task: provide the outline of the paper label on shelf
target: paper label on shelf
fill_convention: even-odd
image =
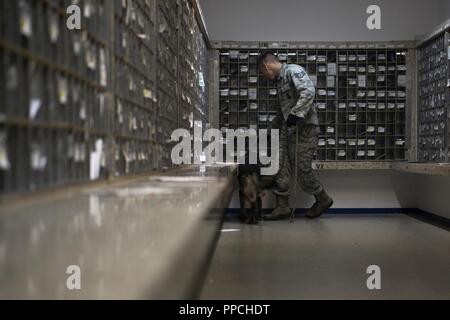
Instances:
[[[86,64],[89,69],[92,70],[96,70],[97,62],[97,60],[95,48],[91,47],[86,52],[86,57],[85,55],[86,60]]]
[[[231,51],[230,52],[230,58],[233,59],[237,59],[239,56],[239,51],[235,50]]]
[[[405,87],[406,87],[407,82],[407,78],[406,75],[399,75],[398,78],[398,86]]]
[[[252,100],[256,100],[257,98],[257,89],[251,88],[253,89],[249,89],[249,99]]]
[[[19,4],[20,15],[19,16],[19,26],[21,34],[27,37],[31,37],[33,32],[32,27],[32,11],[30,5],[27,1],[20,1]]]
[[[95,147],[95,151],[91,153],[90,158],[90,178],[91,180],[95,180],[99,178],[100,177],[101,163],[102,158],[103,154],[103,140],[99,138],[96,142]]]
[[[202,88],[206,87],[205,86],[204,76],[203,72],[200,72],[198,73],[199,77],[199,86]]]
[[[11,166],[10,165],[9,157],[8,156],[7,137],[6,132],[2,131],[1,133],[0,131],[0,169],[3,170],[9,170]]]
[[[18,78],[19,79],[17,67],[14,65],[10,65],[8,68],[7,73],[6,88],[9,90],[15,90],[18,86],[19,82]]]
[[[144,98],[148,99],[152,99],[153,95],[152,91],[148,89],[143,88],[145,89],[143,89],[143,94]]]
[[[29,118],[33,120],[36,116],[40,109],[42,104],[42,101],[39,99],[33,99],[30,101],[29,112]]]
[[[31,147],[31,155],[30,159],[31,163],[30,164],[32,169],[36,171],[43,171],[47,165],[47,158],[44,152],[43,151],[41,146],[36,143],[33,143]]]
[[[64,78],[59,78],[58,81],[58,96],[60,104],[64,105],[67,104],[68,100],[68,95],[67,80]]]
[[[92,5],[88,2],[89,3],[85,3],[84,10],[84,17],[89,19],[91,17],[92,9]]]
[[[50,39],[52,43],[56,43],[59,37],[59,29],[58,22],[59,24],[58,18],[56,14],[51,14],[49,24],[49,33]]]
[[[358,78],[358,86],[361,87],[366,87],[366,76],[362,75],[359,75]]]
[[[248,71],[248,66],[241,66],[240,70],[241,70],[242,73],[247,73]]]
[[[327,87],[335,87],[336,83],[335,78],[335,76],[327,76]]]
[[[75,34],[73,40],[73,46],[72,46],[74,54],[78,57],[81,51],[81,42],[77,34]]]
[[[328,75],[333,76],[337,75],[337,67],[336,63],[328,63]]]
[[[339,67],[339,71],[342,72],[346,72],[347,70],[347,66],[345,65],[340,65]]]
[[[103,86],[107,86],[107,70],[105,53],[104,49],[101,49],[100,52],[100,84]]]
[[[100,113],[100,116],[104,117],[103,116],[105,109],[105,96],[104,94],[100,94],[98,97]]]

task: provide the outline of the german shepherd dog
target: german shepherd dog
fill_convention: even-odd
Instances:
[[[258,165],[239,165],[239,177],[240,190],[239,194],[240,198],[240,220],[241,222],[254,225],[258,223],[262,218],[262,198],[263,194],[260,181],[260,169]]]
[[[262,197],[265,196],[265,190],[275,187],[275,176],[261,176],[260,171],[261,167],[258,165],[239,165],[239,171],[238,175],[240,187],[240,218],[241,222],[249,224],[258,224],[262,219]]]
[[[258,224],[258,222],[262,220],[262,197],[265,195],[264,190],[266,190],[275,187],[276,180],[276,176],[261,176],[261,171],[262,165],[260,164],[245,165],[241,164],[238,170],[238,175],[240,187],[240,221],[249,224]],[[271,124],[271,128],[275,129],[278,128],[282,128],[283,124],[281,120],[281,115],[274,120]],[[249,163],[248,158],[248,152],[246,158],[246,163]],[[269,142],[270,140],[270,130],[268,130],[269,134]]]

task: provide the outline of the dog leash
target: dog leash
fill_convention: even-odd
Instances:
[[[298,153],[299,133],[299,127],[297,124],[296,131],[296,135],[295,154],[295,168],[294,179],[295,177],[294,186],[294,198],[293,202],[294,204],[291,209],[290,223],[294,223],[295,217],[295,210],[296,212],[295,206],[297,194],[298,173]]]

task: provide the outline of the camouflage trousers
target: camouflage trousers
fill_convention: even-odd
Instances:
[[[289,194],[291,177],[295,174],[295,162],[297,158],[298,182],[305,194],[316,195],[323,191],[323,186],[319,180],[315,177],[312,166],[312,162],[317,151],[318,143],[318,136],[320,132],[320,128],[315,125],[309,124],[307,125],[299,125],[298,129],[299,131],[297,153],[297,157],[295,156],[296,148],[296,128],[283,128],[280,132],[280,169],[275,180],[278,188],[277,197],[279,198],[283,197],[283,205],[286,206],[286,196],[282,194]]]

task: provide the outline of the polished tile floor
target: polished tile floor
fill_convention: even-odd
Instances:
[[[267,222],[258,226],[246,226],[233,221],[225,223],[223,232],[214,256],[201,299],[450,299],[450,232],[404,215],[387,215],[329,215],[319,220],[310,221],[300,217],[293,225],[288,222]],[[372,265],[378,265],[381,269],[381,290],[371,291],[367,289],[367,268]]]

